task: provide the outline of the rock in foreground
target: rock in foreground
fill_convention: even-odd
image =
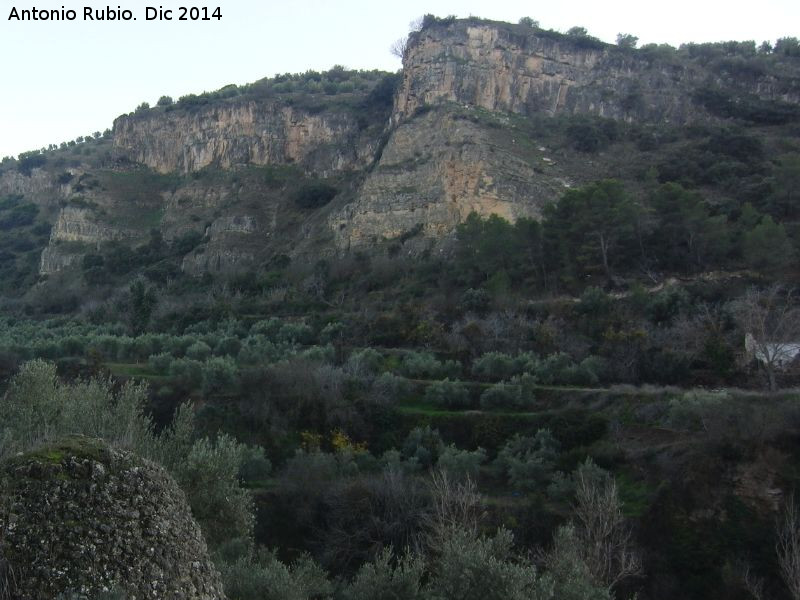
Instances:
[[[11,597],[28,600],[51,599],[60,596],[94,597],[106,591],[120,590],[131,600],[148,598],[198,600],[225,599],[219,575],[211,562],[199,527],[192,517],[186,498],[173,479],[161,468],[130,453],[110,448],[100,440],[74,436],[6,461],[0,468],[0,556],[10,570],[15,587]]]

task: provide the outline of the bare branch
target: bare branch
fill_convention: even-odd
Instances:
[[[800,512],[795,502],[794,496],[792,493],[786,501],[783,512],[779,518],[776,527],[778,540],[776,544],[776,550],[781,576],[788,588],[793,600],[800,600]]]
[[[753,574],[749,564],[741,565],[742,578],[742,582],[745,588],[752,597],[756,600],[764,600],[764,588],[765,584],[764,579]]]
[[[471,532],[471,534],[477,536],[479,524],[484,515],[481,498],[476,485],[468,476],[465,480],[456,480],[449,476],[446,471],[434,471],[431,476],[430,484],[432,496],[433,508],[429,523],[430,532],[428,545],[435,554],[441,546],[442,542],[448,538],[454,529]]]
[[[633,547],[632,532],[625,522],[616,482],[612,477],[606,475],[600,476],[594,469],[582,468],[576,472],[576,491],[577,501],[575,509],[579,535],[584,544],[584,558],[590,571],[597,580],[605,585],[610,591],[620,582],[630,577],[641,575],[643,571],[640,557]]]
[[[391,54],[401,59],[401,61],[404,57],[408,46],[408,35],[398,39],[390,45],[390,50]]]

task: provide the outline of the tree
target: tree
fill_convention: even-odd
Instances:
[[[730,239],[726,217],[722,215],[712,216],[702,197],[698,194],[684,189],[681,185],[674,183],[666,183],[657,190],[652,199],[653,205],[659,226],[654,229],[651,239],[655,252],[661,260],[664,267],[677,269],[686,268],[693,264],[702,267],[719,260],[726,255],[730,247]]]
[[[344,591],[343,596],[344,600],[372,600],[378,598],[390,598],[396,600],[425,600],[427,596],[422,587],[422,580],[424,573],[424,561],[420,556],[408,554],[399,558],[395,557],[391,550],[385,549],[371,562],[362,565],[353,581]]]
[[[545,234],[549,236],[553,250],[561,262],[574,277],[602,270],[606,277],[610,280],[621,249],[635,241],[636,217],[633,203],[625,192],[621,182],[614,180],[604,180],[580,189],[568,191],[557,205],[545,209]]]
[[[750,231],[745,234],[743,242],[743,251],[745,260],[751,268],[768,271],[780,269],[790,264],[794,258],[794,248],[782,224],[777,223],[768,215],[761,219],[761,222]]]
[[[794,216],[798,210],[797,205],[800,198],[800,154],[792,153],[781,156],[775,169],[773,181],[774,191],[768,203],[772,213],[781,218]]]
[[[800,511],[795,503],[794,496],[790,495],[785,504],[783,512],[776,525],[777,540],[776,550],[781,577],[788,588],[793,600],[800,600]]]
[[[733,304],[733,312],[740,329],[745,335],[745,347],[749,356],[756,359],[764,368],[767,374],[769,390],[777,391],[777,371],[785,364],[794,358],[800,337],[800,309],[794,306],[792,290],[785,291],[779,283],[764,290],[750,288],[745,295]]]
[[[390,45],[390,50],[391,54],[401,59],[401,61],[404,57],[408,46],[408,36],[403,37],[398,39]]]
[[[537,29],[541,27],[538,20],[535,20],[529,17],[525,16],[520,19],[518,23],[523,26]]]
[[[584,27],[578,26],[574,26],[569,29],[566,33],[567,36],[574,37],[588,37],[588,30]]]
[[[616,43],[619,47],[632,49],[636,47],[638,43],[638,37],[631,34],[618,33],[616,39]]]
[[[500,272],[510,274],[520,262],[519,258],[522,252],[519,236],[515,235],[515,227],[498,215],[492,214],[486,220],[473,211],[457,229],[457,267],[463,271],[469,285],[479,285],[485,283],[491,276]]]
[[[154,288],[145,288],[144,284],[140,279],[131,284],[129,291],[131,299],[130,314],[131,327],[135,333],[139,333],[145,330],[150,319],[152,313],[158,301]]]
[[[158,99],[157,104],[159,106],[169,106],[173,104],[173,98],[167,95],[163,95]]]
[[[610,475],[595,467],[592,461],[588,460],[575,472],[576,494],[575,512],[577,525],[577,534],[582,543],[585,562],[595,579],[605,585],[609,592],[622,581],[642,574],[642,566],[640,557],[633,547],[632,532],[625,522],[616,482]]]

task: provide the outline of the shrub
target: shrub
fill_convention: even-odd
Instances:
[[[271,319],[259,321],[253,324],[250,330],[250,334],[257,335],[262,335],[271,338],[275,338],[280,330],[283,322],[273,316]]]
[[[241,349],[242,343],[237,337],[224,337],[214,346],[214,354],[220,356],[230,356],[234,358],[237,357]]]
[[[539,429],[534,437],[516,435],[500,450],[494,464],[501,472],[507,476],[511,484],[522,489],[533,490],[546,487],[552,475],[553,468],[561,446],[548,429]]]
[[[401,369],[404,375],[411,378],[426,379],[434,379],[444,377],[455,377],[461,372],[461,365],[455,361],[448,361],[442,362],[435,358],[432,353],[422,352],[409,352],[403,358]]]
[[[264,449],[258,446],[251,446],[242,451],[238,475],[242,481],[249,484],[258,483],[263,483],[269,476],[272,470],[272,464],[265,454]]]
[[[383,403],[395,403],[409,395],[412,390],[412,384],[405,378],[387,372],[382,374],[374,379],[370,388],[369,397],[374,400]]]
[[[148,357],[148,366],[155,372],[159,374],[165,374],[169,372],[170,366],[173,360],[172,354],[166,353],[155,354]]]
[[[454,528],[442,541],[439,557],[435,563],[429,586],[434,598],[458,598],[464,600],[539,600],[552,597],[546,581],[537,581],[535,566],[517,558],[513,552],[513,535],[505,529],[498,530],[494,537],[477,537],[470,531]]]
[[[237,380],[237,367],[235,361],[230,357],[213,357],[205,361],[203,368],[202,388],[205,395],[209,394],[230,393],[234,390],[231,389]]]
[[[480,407],[484,410],[488,410],[500,408],[517,408],[524,404],[522,393],[519,385],[515,385],[507,383],[499,383],[488,388],[481,394],[480,401]]]
[[[313,342],[313,331],[310,326],[304,323],[284,323],[280,328],[276,336],[277,341],[281,342],[307,344]]]
[[[438,460],[440,455],[444,449],[444,444],[438,431],[427,426],[423,427],[417,427],[411,430],[403,444],[401,451],[404,458],[408,461],[412,461],[424,468],[428,468],[434,465]]]
[[[538,380],[544,384],[551,384],[563,382],[566,369],[575,365],[572,360],[566,353],[555,353],[548,356],[538,364],[535,374]]]
[[[282,564],[272,552],[260,551],[254,556],[243,556],[220,568],[227,597],[242,600],[314,600],[331,597],[333,589],[324,572],[310,557],[303,555],[290,566]]]
[[[425,389],[424,400],[437,406],[456,409],[467,408],[470,406],[471,402],[468,388],[461,381],[452,381],[448,379],[432,383]]]
[[[211,355],[212,351],[211,347],[203,341],[197,341],[186,350],[186,357],[195,360],[202,361],[206,359]]]
[[[366,348],[361,350],[357,350],[351,353],[344,367],[344,369],[350,376],[361,379],[373,378],[379,372],[383,359],[382,355],[378,351],[371,348]]]
[[[373,561],[362,565],[353,581],[344,591],[343,596],[344,600],[373,600],[379,598],[390,598],[396,600],[424,600],[428,597],[422,590],[422,580],[424,573],[424,561],[418,556],[408,554],[396,561],[391,550],[385,549]]]
[[[177,380],[181,384],[186,387],[195,388],[203,384],[203,363],[196,360],[185,358],[179,358],[173,360],[170,364],[169,371],[169,375]]]
[[[222,433],[214,442],[204,437],[193,444],[185,459],[180,461],[174,471],[176,479],[187,494],[193,515],[201,526],[206,540],[213,549],[225,541],[236,538],[251,539],[254,522],[252,501],[249,493],[239,486],[239,473],[247,448],[228,435]]]
[[[440,455],[436,465],[438,469],[445,471],[450,475],[458,479],[464,479],[468,477],[474,481],[477,479],[480,467],[486,460],[486,451],[479,447],[476,451],[460,450],[451,444],[444,448]]]
[[[483,316],[489,309],[491,304],[491,297],[487,291],[483,289],[475,289],[469,288],[462,295],[460,305],[463,310],[469,312],[473,312]]]
[[[512,357],[506,354],[499,352],[489,352],[474,361],[472,368],[472,373],[478,377],[486,380],[497,381],[509,378],[518,373],[518,365]]]

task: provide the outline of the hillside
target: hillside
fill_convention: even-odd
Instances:
[[[578,27],[563,35],[534,25],[428,16],[405,42],[401,73],[345,70],[285,75],[136,108],[107,131],[2,162],[0,175],[0,423],[0,456],[28,451],[43,438],[82,432],[160,462],[183,488],[230,598],[575,598],[664,600],[674,598],[789,598],[775,523],[788,513],[797,483],[800,308],[795,292],[800,244],[800,43],[792,37],[761,48],[750,42],[643,46],[605,44]],[[591,524],[601,495],[613,528],[600,534]]]

